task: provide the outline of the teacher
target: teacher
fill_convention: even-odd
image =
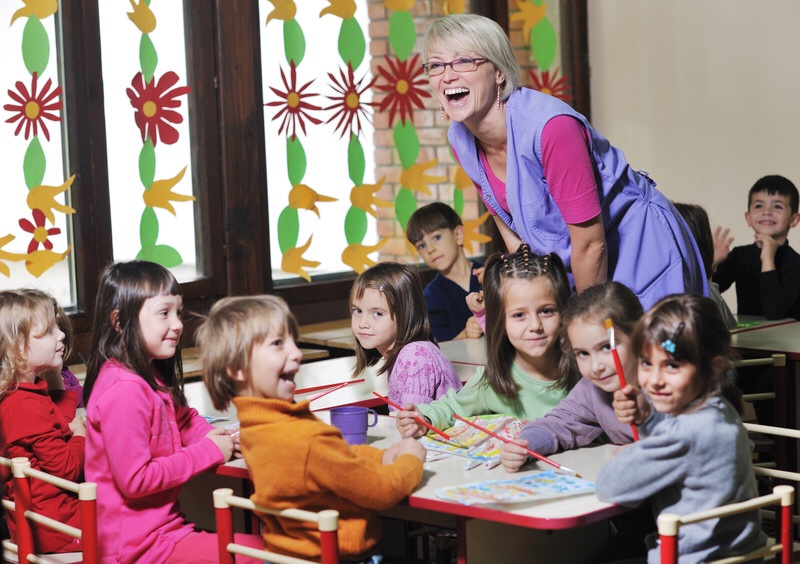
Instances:
[[[619,281],[634,290],[646,310],[666,294],[688,292],[708,294],[707,280],[696,244],[684,220],[646,174],[632,169],[621,152],[595,131],[586,118],[555,97],[520,86],[520,69],[505,31],[491,19],[471,14],[443,16],[429,27],[423,39],[423,67],[439,105],[443,120],[446,113],[453,121],[447,137],[458,161],[475,184],[496,223],[508,250],[512,252],[524,241],[539,253],[556,252],[563,259],[577,292],[608,279]]]

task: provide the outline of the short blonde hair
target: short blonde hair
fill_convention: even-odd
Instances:
[[[505,78],[501,92],[501,98],[504,102],[513,92],[521,87],[520,78],[520,68],[507,34],[499,24],[488,18],[474,14],[454,14],[445,16],[434,21],[424,34],[422,51],[424,61],[428,61],[428,52],[437,46],[447,46],[466,52],[471,52],[487,58],[501,73]]]
[[[249,376],[252,351],[254,346],[261,343],[272,333],[281,333],[286,329],[295,340],[298,334],[298,328],[296,320],[285,301],[279,297],[268,295],[225,297],[212,306],[207,318],[199,328],[196,334],[196,340],[201,352],[203,379],[215,408],[219,410],[227,409],[231,401],[237,394],[237,387],[232,375],[240,371]]]

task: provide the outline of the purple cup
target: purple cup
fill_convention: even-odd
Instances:
[[[330,423],[340,430],[346,442],[351,445],[360,444],[365,444],[367,441],[367,428],[375,426],[378,420],[376,411],[364,407],[356,406],[345,406],[330,409]],[[369,423],[369,415],[372,414],[372,421]]]

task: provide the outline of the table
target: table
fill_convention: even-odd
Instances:
[[[738,326],[730,331],[733,333],[745,332],[764,328],[772,326],[776,326],[789,324],[798,322],[796,320],[789,318],[774,320],[767,320],[764,316],[748,315],[740,315],[736,314],[735,316]]]
[[[350,318],[301,326],[297,341],[301,343],[351,350],[355,350],[355,338],[352,331]]]
[[[462,339],[443,342],[439,344],[440,348],[449,359],[454,363],[476,366],[486,366],[486,340],[484,336],[477,339]]]

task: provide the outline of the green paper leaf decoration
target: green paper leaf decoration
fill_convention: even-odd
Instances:
[[[168,245],[157,245],[144,248],[138,253],[136,259],[145,260],[159,264],[167,268],[172,268],[180,265],[183,261],[181,256],[177,250]]]
[[[529,1],[536,6],[541,6],[544,0],[527,0]]]
[[[460,216],[462,216],[465,202],[464,197],[464,190],[454,190],[454,200],[453,207],[456,212]]]
[[[410,12],[406,11],[395,11],[390,15],[389,22],[389,38],[392,49],[397,57],[404,62],[412,53],[416,39],[416,35],[413,18]]]
[[[357,136],[352,134],[350,140],[348,147],[348,165],[350,178],[355,185],[358,186],[362,185],[365,171],[365,158],[363,148]]]
[[[281,253],[284,254],[287,250],[295,247],[297,243],[299,232],[299,222],[298,211],[288,206],[281,211],[278,220],[278,240]]]
[[[140,64],[143,76],[146,83],[150,83],[153,78],[158,62],[157,52],[148,34],[142,34],[139,51]]]
[[[156,157],[154,147],[149,135],[143,146],[139,156],[139,173],[142,184],[146,190],[150,189],[153,183],[154,179],[156,164]]]
[[[297,137],[289,137],[287,140],[287,168],[289,180],[292,186],[301,183],[306,171],[307,165],[306,155],[301,142]]]
[[[143,249],[149,247],[153,247],[156,243],[159,232],[159,225],[157,216],[153,208],[145,207],[140,220],[140,241]]]
[[[354,18],[343,20],[340,30],[338,41],[338,50],[341,57],[345,63],[349,62],[353,69],[357,69],[363,61],[366,50],[366,43],[363,32],[358,21]]]
[[[395,202],[396,217],[404,230],[410,217],[417,208],[417,203],[412,191],[406,188],[401,188],[398,192]]]
[[[43,180],[46,169],[46,158],[38,136],[34,136],[31,141],[25,154],[23,162],[23,169],[26,186],[30,190],[37,186],[41,185]]]
[[[346,240],[349,245],[362,242],[367,232],[367,214],[361,209],[351,206],[346,215],[344,224]]]
[[[535,26],[531,29],[530,36],[531,49],[535,59],[542,72],[548,71],[553,63],[556,53],[557,41],[555,31],[549,19],[545,17]]]
[[[403,168],[408,169],[415,163],[419,154],[420,144],[414,125],[409,120],[404,124],[401,120],[396,123],[393,130],[393,137]]]
[[[41,21],[35,16],[31,15],[28,19],[23,31],[22,42],[22,55],[25,66],[29,73],[33,74],[35,72],[41,77],[45,70],[49,62],[50,44],[48,35]]]
[[[292,19],[284,22],[284,48],[287,61],[294,61],[296,66],[299,66],[303,59],[305,51],[305,41],[302,29],[296,19]]]

